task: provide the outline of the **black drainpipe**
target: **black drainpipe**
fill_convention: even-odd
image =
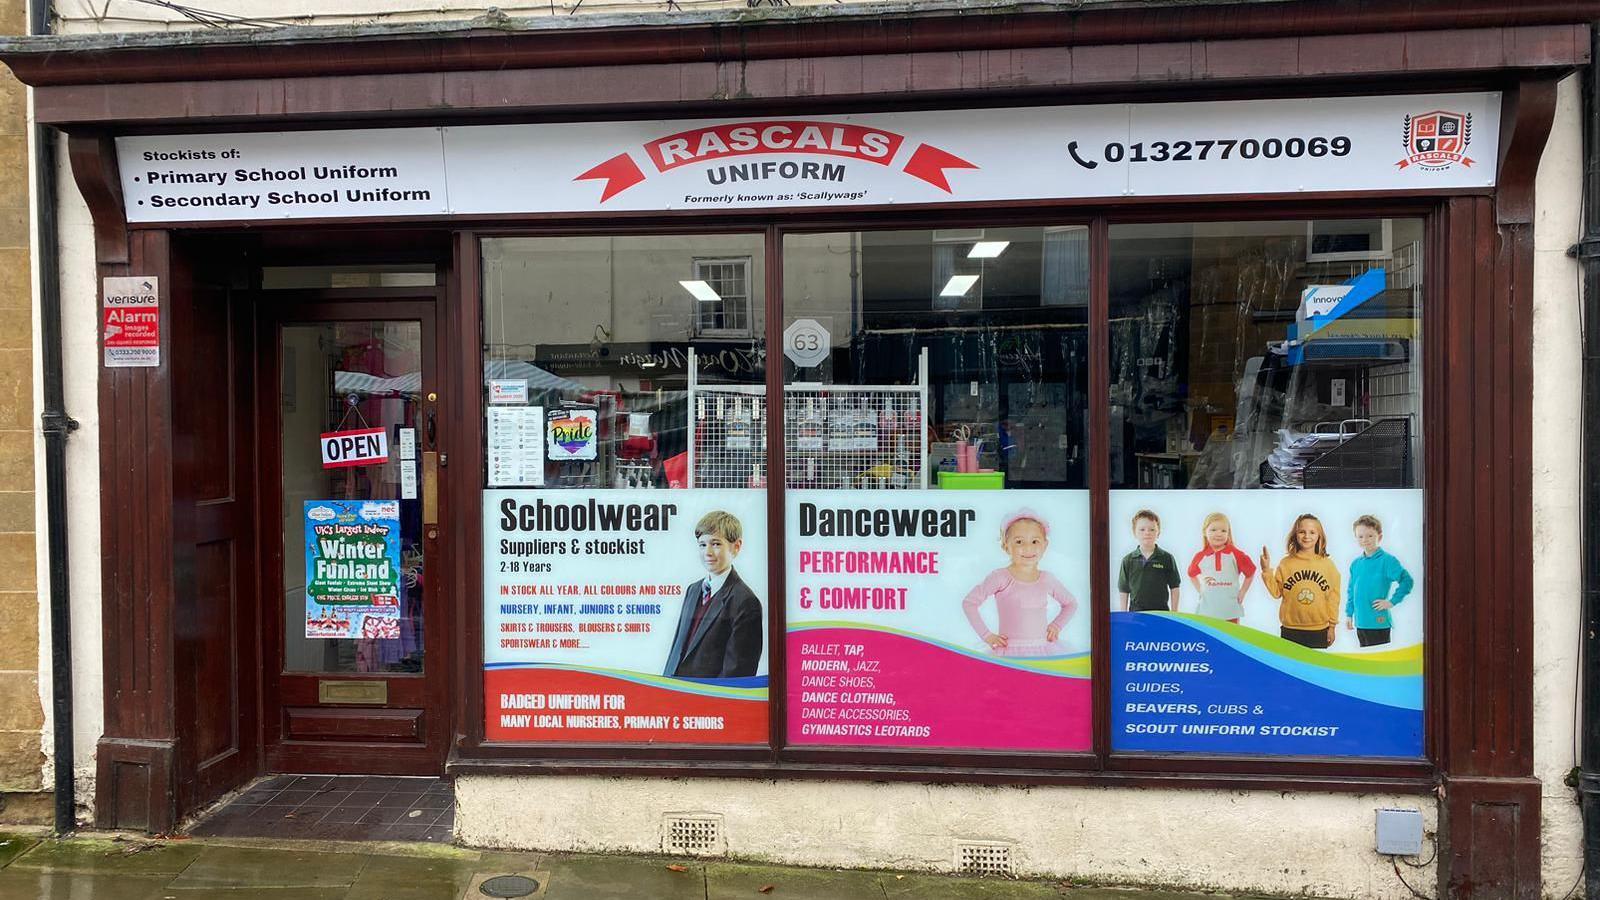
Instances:
[[[1600,549],[1594,545],[1600,538],[1600,33],[1591,37],[1591,62],[1584,71],[1584,167],[1582,189],[1583,237],[1573,251],[1581,263],[1583,283],[1582,312],[1583,357],[1582,392],[1583,568],[1582,572],[1581,699],[1579,782],[1583,819],[1586,898],[1600,900]]]
[[[40,304],[40,336],[43,389],[42,430],[45,448],[45,459],[51,641],[51,673],[54,746],[54,829],[59,835],[75,831],[76,823],[70,596],[65,452],[68,435],[79,426],[65,410],[58,241],[56,207],[57,196],[55,130],[47,126],[34,126],[37,227]],[[33,0],[30,11],[32,35],[48,35],[52,26],[52,0]]]

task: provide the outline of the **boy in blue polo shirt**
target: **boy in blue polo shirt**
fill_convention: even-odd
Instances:
[[[1382,538],[1382,523],[1374,516],[1362,515],[1353,522],[1354,535],[1363,554],[1351,564],[1345,608],[1347,630],[1354,629],[1362,647],[1387,644],[1391,641],[1392,619],[1390,611],[1407,597],[1414,587],[1414,579],[1398,560],[1379,546]]]

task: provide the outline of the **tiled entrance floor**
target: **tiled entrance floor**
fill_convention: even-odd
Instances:
[[[454,821],[454,795],[450,783],[440,778],[379,776],[312,776],[278,775],[261,780],[196,824],[189,832],[196,836],[221,837],[262,837],[294,839],[421,841],[447,843],[451,839]]]

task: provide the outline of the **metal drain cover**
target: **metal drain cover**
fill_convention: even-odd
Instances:
[[[519,898],[529,896],[539,890],[539,883],[534,879],[519,875],[502,875],[486,879],[479,887],[480,893],[493,898]]]

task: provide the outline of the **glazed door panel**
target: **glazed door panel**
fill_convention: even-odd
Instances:
[[[262,628],[270,649],[267,706],[267,767],[275,771],[428,775],[442,771],[448,726],[445,696],[447,673],[440,591],[437,486],[440,411],[433,301],[390,300],[284,303],[274,294],[263,332],[272,338],[263,355],[273,371],[271,396],[260,407],[273,432],[262,470],[263,536],[274,551],[265,566],[273,600]]]

